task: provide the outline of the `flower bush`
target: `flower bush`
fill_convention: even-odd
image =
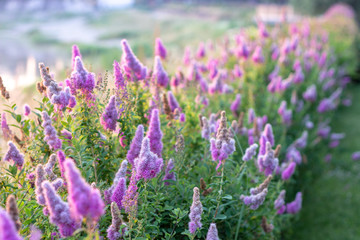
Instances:
[[[356,58],[351,51],[356,31],[351,18],[328,19],[310,19],[290,24],[284,23],[268,29],[260,22],[257,29],[248,28],[233,36],[227,36],[217,44],[201,44],[193,51],[187,46],[183,60],[170,62],[165,43],[156,38],[155,49],[156,55],[153,68],[145,66],[134,54],[128,41],[122,39],[121,46],[123,51],[120,62],[114,61],[114,74],[96,77],[77,46],[73,47],[72,69],[68,79],[60,82],[43,63],[39,64],[41,79],[36,85],[40,95],[34,97],[37,102],[36,106],[25,105],[23,112],[13,103],[1,81],[1,86],[6,109],[1,118],[3,136],[9,147],[4,154],[0,182],[0,239],[21,239],[31,235],[31,239],[80,239],[275,239],[287,227],[290,219],[301,210],[304,184],[308,181],[306,174],[320,168],[330,147],[335,148],[343,136],[331,132],[328,126],[335,110],[341,104],[343,92],[356,65]],[[12,117],[14,124],[7,123]]]

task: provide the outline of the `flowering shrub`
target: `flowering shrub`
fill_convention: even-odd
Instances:
[[[336,44],[347,44],[350,49],[352,42],[339,39],[335,29],[321,30],[330,26],[332,19],[326,21],[307,20],[294,24],[285,24],[269,29],[262,23],[258,24],[257,34],[251,29],[227,38],[216,46],[203,43],[193,52],[187,46],[184,56],[175,73],[168,74],[168,48],[160,39],[156,39],[153,71],[140,62],[125,39],[120,43],[123,51],[120,62],[114,61],[113,76],[95,77],[77,46],[73,47],[72,71],[68,79],[59,81],[44,64],[40,62],[41,81],[36,84],[41,97],[36,96],[37,106],[25,105],[22,113],[11,101],[2,83],[0,87],[4,93],[6,109],[1,118],[3,137],[8,143],[0,178],[1,199],[7,199],[6,211],[0,206],[0,239],[21,239],[31,235],[31,239],[40,239],[42,234],[45,239],[160,239],[273,239],[278,236],[290,218],[301,210],[302,201],[301,170],[306,170],[305,164],[319,165],[321,154],[313,152],[336,147],[344,135],[332,133],[329,125],[333,111],[340,105],[343,90],[349,81],[346,75],[353,70],[344,60],[356,61],[347,51],[333,51]],[[353,22],[345,19],[342,34]],[[353,40],[351,28],[345,36]],[[8,124],[8,117],[14,118],[15,124]],[[359,159],[357,152],[352,158]]]

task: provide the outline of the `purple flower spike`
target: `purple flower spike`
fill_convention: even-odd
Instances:
[[[161,58],[161,59],[165,60],[167,56],[167,51],[160,38],[156,38],[155,43],[155,54],[156,56],[160,56]]]
[[[173,172],[174,166],[173,160],[171,158],[168,163],[165,171],[165,175],[163,179],[164,181],[167,180],[171,180],[176,181],[176,179],[175,172]],[[164,185],[170,185],[170,183],[169,182],[165,182]]]
[[[75,58],[75,67],[72,73],[71,74],[71,79],[72,83],[75,88],[76,89],[81,90],[83,93],[88,94],[92,92],[95,87],[95,74],[93,73],[88,72],[83,65],[83,63],[80,57],[78,56],[76,57]]]
[[[286,206],[286,209],[287,213],[294,214],[295,214],[301,210],[302,204],[302,193],[300,192],[299,191],[296,195],[296,197],[294,201],[290,203],[289,202]]]
[[[24,115],[27,116],[31,113],[31,109],[29,105],[27,104],[25,104],[24,107]]]
[[[19,152],[19,151],[12,141],[9,141],[8,143],[8,147],[9,147],[7,152],[4,157],[4,160],[7,161],[13,160],[16,165],[17,165],[18,169],[21,169],[24,163],[24,155]]]
[[[169,80],[168,76],[162,65],[161,60],[159,56],[155,56],[154,62],[154,66],[152,78],[153,83],[156,84],[161,87],[167,87]]]
[[[275,142],[272,128],[271,123],[270,125],[269,123],[265,125],[264,132],[263,132],[266,137],[267,141],[269,141],[272,147],[273,145],[274,147]]]
[[[77,45],[73,45],[72,48],[72,69],[74,70],[75,65],[75,61],[76,57],[79,57],[81,60],[81,54],[79,49]]]
[[[88,218],[96,222],[104,213],[104,204],[99,191],[100,190],[92,188],[81,176],[81,172],[76,168],[74,161],[70,159],[66,159],[64,164],[65,170],[65,177],[67,184],[68,194],[68,200],[72,216],[77,219],[81,219],[83,217]]]
[[[186,117],[184,113],[181,113],[179,119],[180,122],[184,123],[186,121]]]
[[[293,81],[295,84],[299,84],[303,82],[305,77],[304,76],[303,72],[301,68],[302,67],[300,67],[296,69],[295,74],[293,80]]]
[[[291,162],[288,166],[282,173],[282,178],[284,181],[289,179],[293,174],[295,172],[296,164],[295,162]]]
[[[313,83],[313,85],[309,86],[305,92],[303,94],[303,98],[307,101],[311,102],[315,102],[317,97],[317,92],[316,87]]]
[[[257,46],[252,56],[252,59],[255,63],[260,64],[264,62],[264,57],[263,55],[261,46]]]
[[[104,111],[101,117],[100,121],[103,126],[105,130],[115,131],[116,129],[116,125],[118,117],[118,114],[116,106],[116,100],[114,94],[112,97],[111,95],[109,102]]]
[[[138,59],[133,52],[128,43],[124,38],[121,42],[122,46],[122,49],[123,53],[121,58],[121,62],[123,66],[125,73],[129,79],[133,80],[131,81],[136,81],[145,79],[146,77],[147,72],[147,68],[143,66],[143,65]]]
[[[55,129],[52,125],[52,122],[50,117],[47,112],[43,111],[42,114],[43,121],[42,125],[44,129],[44,135],[45,135],[44,139],[48,144],[50,148],[54,150],[59,149],[62,147],[62,143],[60,139],[58,137]]]
[[[268,192],[268,190],[269,189],[265,188],[258,193],[252,194],[248,196],[241,195],[240,198],[241,201],[242,199],[245,205],[250,205],[250,207],[252,210],[256,210],[260,205],[262,205]]]
[[[163,146],[162,141],[163,134],[161,130],[161,127],[159,115],[159,110],[157,109],[153,109],[152,111],[151,118],[147,135],[150,141],[150,148],[153,153],[157,154],[157,156],[161,158]]]
[[[117,240],[121,238],[127,230],[126,227],[122,229],[122,232],[120,232],[121,226],[124,225],[126,226],[127,225],[123,223],[120,210],[119,209],[116,204],[117,203],[112,203],[111,206],[112,223],[107,230],[107,238],[110,240]]]
[[[114,190],[119,184],[120,179],[122,178],[126,178],[126,174],[128,162],[127,160],[123,160],[120,167],[117,172],[114,178],[113,183],[110,188],[104,191],[104,196],[106,204],[110,204],[113,201],[112,198],[114,191]],[[118,201],[117,204],[118,202],[121,206],[121,202]],[[125,185],[125,189],[126,191],[126,187]],[[120,191],[120,189],[117,190]],[[120,185],[119,187],[121,188]],[[126,185],[126,182],[125,183]]]
[[[8,213],[5,210],[0,207],[0,239],[3,240],[22,240],[23,238],[18,235],[15,225]]]
[[[126,190],[126,179],[123,177],[121,177],[118,182],[115,188],[111,197],[111,201],[116,203],[119,209],[123,208],[122,207],[122,200],[125,194]]]
[[[238,116],[239,106],[240,108],[241,102],[241,95],[239,94],[237,94],[235,99],[232,103],[230,108],[232,112],[235,115],[233,116]]]
[[[253,144],[247,148],[244,155],[242,159],[244,161],[249,161],[256,155],[256,151],[258,147],[259,146],[255,143]]]
[[[168,92],[167,96],[169,105],[172,112],[174,112],[175,109],[179,109],[177,110],[181,111],[181,109],[175,97],[171,91],[168,91]]]
[[[130,164],[134,166],[134,159],[135,159],[139,156],[141,148],[142,141],[144,137],[144,129],[143,125],[138,125],[135,135],[131,143],[130,148],[128,152],[126,157]]]
[[[204,58],[206,54],[205,47],[204,43],[202,41],[199,45],[199,46],[196,53],[196,57],[199,59]]]
[[[253,123],[256,117],[255,112],[253,108],[250,108],[248,111],[248,123],[251,124]]]
[[[211,223],[207,234],[206,240],[219,240],[218,233],[218,231],[215,223]]]
[[[185,66],[190,65],[191,61],[191,51],[189,47],[186,47],[184,51],[183,62]]]
[[[151,151],[150,150],[150,142],[148,137],[145,137],[142,142],[141,151],[138,158],[135,159],[136,174],[137,174],[136,178],[138,180],[142,178],[147,179],[151,179],[155,177],[159,173],[163,166],[163,159],[158,157],[156,154]]]
[[[12,134],[12,133],[7,123],[6,114],[4,111],[1,116],[1,126],[3,134],[5,140],[9,140],[11,138]]]
[[[286,210],[285,201],[285,197],[286,191],[284,190],[282,190],[279,195],[277,199],[274,202],[274,208],[279,211],[277,211],[277,214],[282,214]]]
[[[114,59],[113,67],[114,75],[115,85],[118,90],[125,90],[126,86],[125,80],[123,74],[121,72],[120,63],[115,60]]]
[[[275,156],[274,150],[271,147],[271,145],[269,141],[267,141],[266,144],[266,151],[265,155],[261,155],[261,153],[259,153],[258,159],[258,163],[259,171],[264,173],[267,176],[271,175],[273,172],[278,166],[278,160]]]
[[[201,219],[201,215],[203,211],[202,205],[200,201],[200,192],[198,188],[196,187],[194,187],[193,192],[193,202],[191,206],[190,210],[189,219],[190,217],[189,227],[189,231],[194,235],[197,229],[202,227]]]
[[[124,208],[126,213],[136,212],[137,208],[137,204],[138,196],[137,189],[136,170],[134,167],[131,176],[129,185],[124,197],[123,198],[122,205]]]
[[[352,155],[352,160],[356,161],[359,160],[360,160],[360,151],[356,152],[355,151]]]
[[[44,193],[47,208],[49,211],[50,222],[58,226],[61,237],[67,237],[72,236],[75,230],[81,226],[81,222],[74,219],[71,215],[70,211],[69,206],[66,202],[62,201],[59,195],[57,195],[52,185],[48,181],[42,182],[42,186]]]

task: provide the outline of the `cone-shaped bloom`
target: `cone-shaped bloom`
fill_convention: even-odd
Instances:
[[[117,172],[114,178],[113,183],[110,188],[104,191],[104,196],[106,204],[110,204],[112,201],[111,199],[113,195],[114,190],[118,185],[119,182],[121,178],[126,178],[126,174],[128,162],[127,160],[123,160],[120,167]],[[126,185],[126,182],[125,183]]]
[[[24,163],[24,155],[19,152],[19,151],[12,141],[9,141],[8,144],[8,150],[5,155],[3,159],[6,161],[10,161],[11,160],[17,165],[18,169],[21,169]]]
[[[61,148],[62,144],[61,140],[58,138],[57,133],[55,129],[52,125],[52,122],[50,117],[47,112],[43,111],[42,113],[42,117],[43,121],[42,126],[44,129],[44,136],[45,134],[44,140],[47,142],[51,149],[55,150]]]
[[[201,215],[203,211],[202,205],[200,201],[200,192],[198,188],[196,187],[194,187],[193,192],[193,202],[190,209],[189,219],[190,217],[189,227],[189,231],[193,234],[195,233],[197,229],[202,227],[201,219]]]
[[[252,56],[252,59],[255,63],[260,64],[264,62],[264,57],[263,55],[261,46],[257,46],[255,49],[255,50]]]
[[[58,226],[61,237],[68,237],[72,235],[74,231],[80,227],[81,223],[73,218],[70,213],[69,205],[61,199],[59,195],[57,195],[52,185],[48,181],[42,182],[42,187],[44,190],[44,194],[47,208],[49,211],[50,218],[50,222]]]
[[[120,89],[123,90],[126,88],[126,85],[124,77],[122,73],[121,72],[120,63],[115,60],[114,59],[113,67],[114,75],[115,85],[118,90]]]
[[[286,209],[285,202],[285,197],[286,191],[284,190],[282,190],[279,195],[278,197],[274,202],[274,207],[277,211],[277,214],[283,214]]]
[[[316,86],[313,84],[312,86],[311,84],[303,94],[303,98],[307,101],[311,102],[315,102],[317,97],[317,93]]]
[[[256,194],[252,194],[248,196],[241,195],[240,199],[243,200],[244,204],[246,205],[250,205],[250,208],[253,210],[255,210],[263,203],[268,192],[268,189],[266,188],[265,187],[262,191]]]
[[[176,181],[176,179],[175,172],[173,172],[174,166],[173,160],[171,158],[168,163],[165,171],[165,175],[163,179],[164,181],[167,180],[171,180]],[[170,184],[169,182],[165,182],[164,185],[168,185]]]
[[[64,178],[65,178],[64,171],[65,171],[64,168],[65,157],[66,159],[64,152],[60,150],[60,151],[57,152],[57,156],[59,165],[59,168],[61,173],[61,177]]]
[[[126,230],[126,227],[122,229],[122,232],[119,232],[121,228],[122,225],[126,225],[122,220],[121,213],[116,203],[112,202],[114,203],[111,203],[111,207],[112,223],[107,230],[107,238],[110,240],[117,240],[121,238],[124,234]]]
[[[196,57],[199,59],[204,58],[206,54],[205,47],[205,45],[202,41],[199,45],[199,46],[196,53]]]
[[[131,143],[130,148],[128,152],[126,157],[130,164],[133,165],[134,165],[134,159],[135,159],[139,156],[141,148],[142,141],[144,137],[144,129],[143,125],[138,125],[135,135]]]
[[[146,78],[147,70],[134,54],[127,41],[127,40],[123,39],[121,42],[122,46],[122,51],[123,51],[121,59],[121,62],[127,77],[133,81],[142,80]]]
[[[296,84],[302,83],[304,81],[304,77],[305,78],[302,70],[301,67],[298,67],[295,72],[293,79],[293,82]]]
[[[136,170],[137,169],[133,168],[132,173],[130,180],[130,182],[122,201],[122,205],[124,208],[126,213],[135,212],[136,212],[137,208],[137,202],[138,198],[136,174]]]
[[[31,113],[31,109],[29,105],[27,104],[25,104],[23,108],[24,108],[24,115],[27,116]]]
[[[317,110],[319,113],[323,113],[328,111],[333,110],[336,108],[336,104],[334,103],[333,99],[329,98],[325,98],[321,100],[318,106]]]
[[[72,107],[74,107],[76,104],[76,100],[74,96],[73,97],[70,91],[70,87],[65,87],[65,89],[61,91],[60,90],[58,94],[53,94],[51,98],[51,102],[56,105],[57,109],[63,111],[67,106]]]
[[[307,143],[308,136],[308,132],[306,131],[304,131],[300,137],[294,142],[294,145],[296,148],[303,149],[306,147]]]
[[[101,117],[100,121],[103,126],[105,130],[115,131],[116,129],[116,125],[118,117],[118,112],[116,106],[116,100],[114,95],[110,97],[109,102],[104,111]]]
[[[181,109],[175,97],[171,91],[168,91],[168,92],[167,96],[169,105],[172,112],[176,111],[174,110],[177,109],[180,111],[181,111]]]
[[[76,57],[75,58],[75,67],[72,73],[71,74],[71,81],[75,89],[81,90],[83,93],[88,94],[92,92],[95,87],[95,74],[87,71],[83,65],[83,63],[80,57],[78,56]]]
[[[287,213],[294,214],[295,214],[301,210],[302,204],[302,193],[300,192],[299,191],[296,195],[296,197],[294,201],[289,203],[286,205],[286,209]]]
[[[284,181],[289,179],[293,174],[295,170],[296,166],[296,163],[295,162],[291,162],[286,169],[285,168],[281,175],[283,180],[284,180]]]
[[[167,51],[160,38],[156,38],[155,43],[155,54],[156,56],[160,56],[161,58],[161,59],[165,60],[167,56]]]
[[[52,181],[56,179],[56,175],[54,174],[53,169],[55,165],[57,160],[56,158],[56,154],[52,154],[52,156],[51,154],[47,163],[44,167],[44,169],[47,175],[51,181]]]
[[[266,140],[270,142],[271,146],[274,146],[275,142],[272,128],[271,124],[268,123],[267,125],[266,123],[263,134],[266,136]]]
[[[243,76],[243,72],[244,72],[242,68],[239,68],[241,67],[237,64],[235,64],[234,69],[232,71],[234,77],[241,78]]]
[[[8,213],[3,209],[0,206],[0,240],[22,240],[23,238],[18,235],[15,225]]]
[[[215,223],[211,223],[207,234],[206,240],[219,240],[218,233],[218,231]]]
[[[271,147],[271,145],[269,141],[267,141],[266,144],[266,151],[265,155],[259,155],[258,158],[258,163],[259,171],[264,173],[267,176],[272,174],[272,173],[278,166],[279,161],[278,160],[275,156],[274,154],[274,150]]]
[[[160,87],[167,87],[169,80],[168,76],[162,65],[161,60],[159,56],[155,56],[154,63],[154,67],[153,71],[152,78],[153,83],[158,85]]]
[[[152,112],[150,121],[149,128],[147,135],[150,141],[150,147],[151,151],[161,158],[162,154],[163,145],[162,140],[163,134],[161,130],[161,126],[160,122],[159,111],[158,109],[153,109]]]
[[[355,151],[352,155],[352,160],[356,161],[359,160],[360,160],[360,151],[356,152]]]
[[[142,178],[147,179],[151,179],[155,177],[159,173],[163,166],[163,159],[158,157],[157,155],[150,150],[150,141],[148,137],[145,137],[142,142],[141,150],[138,158],[135,159],[135,165],[137,177],[136,176],[137,180],[138,180]]]
[[[123,208],[122,207],[122,200],[125,194],[126,190],[126,179],[123,177],[121,177],[118,181],[118,182],[115,188],[114,189],[113,193],[111,197],[111,201],[116,203],[119,209]]]
[[[258,147],[259,146],[255,143],[253,144],[247,148],[244,155],[243,156],[242,160],[245,161],[249,161],[256,155],[256,151]]]
[[[19,212],[17,206],[16,200],[14,195],[10,195],[7,197],[6,204],[6,210],[7,212],[10,216],[15,225],[16,230],[19,231],[21,227],[21,223],[19,217]]]
[[[82,177],[80,171],[76,167],[72,159],[66,159],[64,164],[65,172],[65,176],[67,184],[68,194],[68,200],[72,216],[77,219],[81,219],[83,217],[88,218],[94,221],[98,221],[98,220],[104,213],[104,204],[101,198],[100,193],[98,189],[91,188]]]
[[[256,117],[255,112],[253,108],[250,108],[248,111],[248,123],[251,124],[253,123]]]
[[[81,60],[81,54],[79,49],[77,45],[73,45],[72,48],[72,70],[74,70],[75,64],[76,60],[75,62],[76,57],[79,57]]]
[[[42,184],[46,179],[46,173],[43,166],[40,164],[38,164],[36,168],[36,179],[35,183],[36,189],[35,188],[37,202],[41,205],[45,205],[45,200],[43,192]]]
[[[189,47],[186,47],[184,51],[183,62],[185,66],[190,65],[191,61],[191,52]]]
[[[1,126],[3,134],[5,140],[9,140],[11,138],[12,134],[12,133],[7,123],[6,114],[4,111],[1,116]]]
[[[301,164],[302,158],[300,152],[294,147],[289,147],[289,148],[286,155],[286,160],[289,161],[293,161],[297,164]]]
[[[239,94],[237,94],[235,99],[232,103],[230,107],[231,110],[234,115],[234,116],[238,116],[239,107],[241,104],[241,95]]]

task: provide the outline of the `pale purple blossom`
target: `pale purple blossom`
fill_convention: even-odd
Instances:
[[[82,57],[79,49],[77,45],[73,45],[72,48],[72,69],[73,71],[75,67],[76,57],[79,57],[81,60],[81,56]]]
[[[199,46],[196,53],[196,57],[199,59],[204,58],[206,54],[205,47],[205,45],[202,41],[199,45]]]
[[[43,111],[42,113],[42,117],[43,121],[42,126],[44,129],[44,136],[45,134],[44,140],[46,141],[50,148],[54,150],[59,149],[62,147],[62,143],[60,139],[58,138],[57,133],[55,129],[52,125],[52,122],[50,117],[47,112]]]
[[[241,104],[241,94],[237,94],[235,99],[232,103],[230,107],[231,110],[236,117],[238,114],[239,108]]]
[[[3,134],[3,136],[5,140],[9,140],[11,138],[12,134],[12,133],[7,123],[6,114],[4,111],[1,116],[1,126]]]
[[[29,105],[27,104],[26,103],[23,107],[24,111],[24,115],[27,116],[29,116],[30,112],[31,114],[31,109]]]
[[[285,201],[285,197],[286,191],[284,190],[282,190],[279,195],[277,199],[274,202],[274,207],[277,211],[277,214],[283,214],[285,212],[286,208]]]
[[[147,135],[150,141],[150,147],[151,151],[161,158],[162,154],[163,145],[162,140],[163,134],[161,130],[161,126],[159,114],[159,110],[157,109],[153,109],[152,112],[150,121],[149,128]]]
[[[287,213],[294,214],[295,214],[301,210],[302,204],[302,193],[300,192],[299,191],[296,195],[296,197],[294,201],[289,203],[286,205],[286,209]]]
[[[111,207],[112,223],[107,230],[107,238],[110,240],[117,240],[121,238],[124,234],[127,229],[125,223],[123,223],[121,216],[121,213],[115,202],[111,203]],[[121,230],[121,228],[124,225],[125,227]]]
[[[307,101],[311,102],[315,102],[317,97],[317,92],[316,87],[313,83],[312,86],[311,84],[303,94],[303,98]]]
[[[161,59],[165,60],[167,56],[167,51],[160,38],[156,38],[155,43],[155,54],[156,56],[160,56],[161,58]]]
[[[257,46],[254,51],[253,56],[252,54],[252,59],[255,63],[260,64],[264,62],[264,58],[262,50],[262,47],[261,46]]]
[[[356,161],[359,160],[360,160],[360,151],[356,151],[358,152],[354,152],[352,155],[352,160]]]
[[[126,174],[128,162],[127,160],[123,160],[120,167],[115,175],[113,182],[113,183],[110,188],[104,191],[104,195],[105,201],[108,205],[109,204],[111,203],[111,199],[115,188],[116,188],[118,184],[120,179],[122,178],[126,178]],[[120,206],[119,207],[120,209]]]
[[[256,151],[258,147],[259,146],[255,143],[253,144],[247,148],[244,155],[243,156],[242,160],[245,161],[250,161],[255,155],[256,157]]]
[[[218,233],[218,231],[215,223],[211,223],[206,237],[206,240],[219,240]]]
[[[295,162],[291,162],[287,167],[288,168],[284,169],[281,175],[282,176],[282,180],[284,180],[284,181],[289,179],[293,174],[295,172],[296,164]]]
[[[190,230],[191,234],[195,234],[196,230],[202,228],[201,217],[203,210],[203,208],[200,199],[200,190],[196,187],[194,187],[193,192],[193,201],[190,210],[189,219],[190,217],[189,228],[189,232]]]
[[[166,88],[168,84],[169,80],[168,75],[164,69],[162,65],[161,60],[159,56],[155,56],[154,63],[154,67],[152,75],[152,82],[160,87],[162,87]]]
[[[121,68],[119,62],[118,62],[115,60],[114,59],[113,68],[115,85],[118,90],[122,90],[122,91],[126,90],[126,84],[125,79],[121,71]]]
[[[78,56],[76,57],[75,58],[75,67],[71,74],[70,81],[73,87],[78,90],[82,91],[85,95],[89,95],[93,90],[95,87],[95,74],[87,71],[83,64],[82,59]]]
[[[163,177],[164,182],[166,180],[171,180],[176,181],[176,178],[174,170],[174,163],[172,159],[171,158],[168,162],[165,172],[164,179]],[[170,182],[165,182],[164,185],[170,185]]]
[[[8,144],[8,149],[3,159],[4,161],[8,161],[12,160],[16,165],[18,169],[21,169],[24,163],[24,155],[20,153],[20,152],[12,141],[9,141]]]
[[[266,188],[265,187],[262,191],[256,194],[252,194],[248,196],[241,195],[240,198],[241,201],[242,199],[245,205],[250,205],[250,207],[252,210],[256,210],[260,205],[262,205],[268,192],[268,189]]]
[[[116,105],[116,100],[115,95],[114,95],[110,97],[109,102],[101,116],[100,121],[103,126],[105,130],[115,131],[116,129],[116,125],[118,117],[118,113]]]
[[[266,141],[266,151],[264,155],[263,156],[260,152],[258,158],[258,163],[259,171],[264,173],[267,176],[272,174],[274,170],[278,167],[279,161],[275,156],[275,152],[274,151],[271,147],[271,145],[269,141]]]
[[[122,51],[123,51],[121,59],[121,63],[125,73],[129,80],[136,81],[145,79],[147,74],[147,68],[143,66],[143,65],[138,59],[133,52],[128,43],[124,38],[121,42],[122,46]]]
[[[15,225],[15,224],[8,213],[3,209],[0,206],[0,239],[3,240],[20,240],[24,239],[22,237],[18,235]]]
[[[172,92],[173,91],[168,91],[167,96],[168,101],[171,111],[174,112],[176,108],[177,109],[180,111],[181,111],[181,109],[175,97]]]
[[[120,177],[118,181],[117,182],[116,186],[115,186],[111,197],[111,201],[116,203],[119,209],[123,208],[122,207],[122,200],[124,196],[127,189],[126,185],[126,181],[125,177]]]

